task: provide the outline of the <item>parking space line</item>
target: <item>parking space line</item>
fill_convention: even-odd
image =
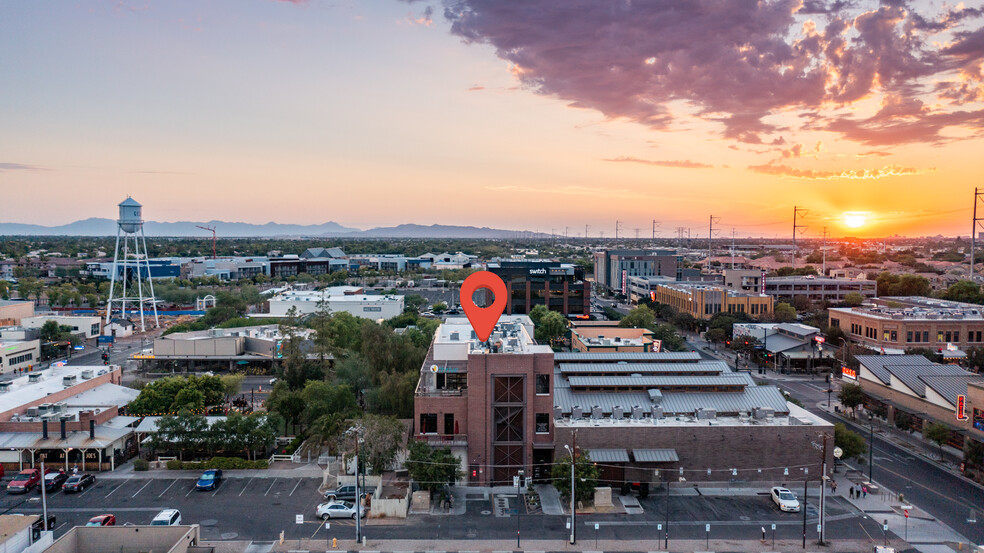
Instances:
[[[192,492],[196,490],[196,486],[192,486],[186,494],[185,497],[188,497]]]
[[[122,482],[105,496],[107,498],[121,488],[128,482],[131,480],[127,479]]]
[[[86,488],[86,489],[77,495],[81,496],[84,495],[89,492],[92,488],[96,487],[97,484],[93,484],[92,486]]]
[[[249,485],[253,480],[253,478],[250,478],[249,480],[241,491],[238,495],[241,497]]]
[[[301,481],[299,478],[298,481],[295,485],[295,486],[290,493],[289,496],[290,498],[294,492],[298,488]]]
[[[177,481],[177,479],[175,479],[167,488],[158,495],[158,498],[162,497]]]
[[[314,539],[315,537],[325,525],[325,524],[329,522],[329,520],[328,520],[321,522],[312,535],[310,539]]]
[[[68,524],[67,522],[64,522],[53,530],[56,532]]]
[[[150,479],[150,480],[149,479],[145,485],[140,488],[137,492],[132,495],[131,497],[135,497],[154,480]]]
[[[271,485],[268,489],[266,493],[264,493],[264,496],[268,496],[266,495],[271,491],[275,484],[278,478],[275,478]]]
[[[215,486],[215,490],[212,495],[214,497],[220,490],[222,486],[221,484],[216,484]]]

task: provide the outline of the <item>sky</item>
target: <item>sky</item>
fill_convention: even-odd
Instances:
[[[157,221],[214,220],[311,224],[332,221],[357,229],[406,223],[486,226],[584,236],[614,236],[652,236],[675,237],[680,229],[706,238],[711,216],[719,236],[791,237],[794,207],[802,208],[800,237],[837,236],[969,235],[977,185],[984,188],[984,2],[833,0],[611,0],[443,0],[20,1],[0,0],[0,221],[56,225],[91,217],[116,217],[116,204],[130,194],[144,205],[144,218]]]

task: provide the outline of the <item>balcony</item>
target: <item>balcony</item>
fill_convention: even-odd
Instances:
[[[420,389],[415,393],[416,397],[459,397],[463,396],[466,389],[459,389],[431,389],[430,390]]]
[[[463,434],[447,435],[425,434],[419,434],[414,437],[419,441],[425,441],[429,446],[436,447],[450,447],[459,446],[463,447],[467,446],[467,436]]]

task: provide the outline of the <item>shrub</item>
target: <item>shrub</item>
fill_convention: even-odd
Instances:
[[[175,459],[176,460],[170,460],[166,462],[166,466],[167,470],[181,470],[183,467],[183,462]]]
[[[260,460],[252,461],[236,457],[214,457],[203,463],[202,467],[208,469],[221,469],[225,470],[232,469],[264,469],[268,468],[268,464],[266,460]]]
[[[133,461],[134,471],[147,471],[149,468],[149,462],[143,459],[138,458]]]

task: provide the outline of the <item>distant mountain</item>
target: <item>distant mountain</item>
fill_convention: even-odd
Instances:
[[[403,224],[392,227],[379,227],[364,231],[359,229],[345,227],[333,222],[314,225],[300,225],[275,223],[257,224],[219,221],[197,222],[162,222],[146,221],[145,232],[148,236],[189,237],[206,238],[210,234],[197,226],[215,227],[219,238],[241,237],[312,236],[327,236],[347,238],[453,238],[506,239],[533,235],[528,232],[468,226]],[[0,223],[0,235],[69,236],[110,236],[116,234],[116,221],[104,218],[90,218],[59,226],[45,226],[32,224]],[[538,237],[548,236],[537,232]]]

